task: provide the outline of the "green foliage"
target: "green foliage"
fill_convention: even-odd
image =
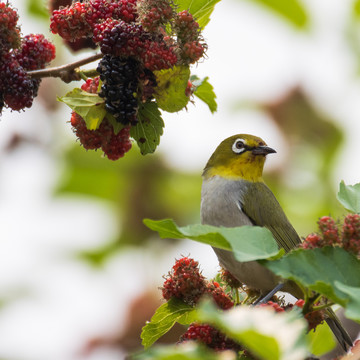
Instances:
[[[49,12],[45,3],[45,1],[33,0],[27,0],[26,4],[28,13],[38,18],[45,20],[49,20]]]
[[[175,345],[156,347],[151,348],[144,352],[135,355],[130,359],[139,360],[201,360],[224,360],[224,357],[219,353],[210,350],[205,347],[193,342],[190,343],[186,343]]]
[[[180,111],[187,105],[189,98],[185,93],[190,75],[190,70],[188,66],[175,66],[169,69],[157,71],[154,72],[157,80],[157,84],[156,91],[154,95],[158,105],[160,109],[171,113]]]
[[[354,274],[360,274],[360,260],[340,247],[325,247],[310,250],[298,249],[289,253],[280,259],[273,261],[264,262],[264,265],[276,274],[284,278],[293,280],[312,290],[324,295],[329,299],[346,308],[345,316],[360,322],[360,278]]]
[[[104,99],[96,94],[86,92],[79,88],[75,88],[62,97],[58,97],[58,101],[60,101],[66,104],[74,111],[78,114],[85,120],[87,128],[90,130],[94,130],[98,128],[106,113]]]
[[[360,214],[360,183],[358,183],[354,185],[345,185],[344,181],[341,181],[340,186],[340,188],[338,194],[338,199],[343,206],[348,210],[352,212]]]
[[[160,112],[156,103],[152,102],[143,104],[139,107],[138,116],[139,121],[136,126],[132,126],[130,132],[131,136],[135,139],[140,149],[142,155],[153,153],[160,142],[160,137],[163,133],[164,123]]]
[[[276,14],[280,16],[286,20],[291,24],[296,27],[302,29],[308,25],[309,21],[308,16],[304,7],[302,3],[297,0],[252,0],[272,10]]]
[[[149,322],[143,327],[141,335],[142,344],[146,349],[150,346],[171,329],[174,325],[177,322],[184,325],[187,325],[195,321],[195,309],[189,305],[186,304],[180,300],[173,298],[159,307]]]
[[[360,18],[360,0],[356,0],[355,2],[354,0],[353,7],[353,13],[356,18]]]
[[[204,28],[208,24],[210,20],[210,16],[215,6],[220,0],[175,0],[174,3],[178,6],[178,11],[187,10],[191,13],[199,24],[200,28]]]
[[[97,248],[77,254],[80,258],[96,266],[100,265],[111,255],[126,245],[138,246],[147,242],[154,233],[144,226],[142,220],[144,218],[162,218],[169,214],[171,214],[182,222],[192,222],[198,219],[198,206],[200,202],[200,193],[201,179],[198,174],[184,173],[170,168],[163,160],[160,153],[147,157],[141,156],[140,152],[134,149],[118,162],[112,162],[102,158],[100,152],[85,151],[79,144],[75,144],[64,153],[64,165],[56,191],[56,196],[69,197],[90,197],[95,201],[100,202],[111,207],[111,211],[117,225],[117,232],[109,239],[104,239],[104,243]],[[164,251],[177,244],[168,242],[160,248]]]
[[[336,346],[336,342],[333,335],[331,330],[325,321],[317,326],[315,330],[307,333],[307,337],[310,350],[310,353],[318,357],[319,357],[331,351]]]
[[[228,336],[242,344],[252,353],[261,359],[272,360],[282,359],[286,360],[295,359],[302,359],[306,357],[307,350],[305,332],[307,325],[304,319],[299,318],[295,313],[276,313],[263,308],[239,306],[224,312],[219,312],[217,308],[210,302],[205,302],[197,309],[197,316],[200,321],[212,325],[220,330]]]
[[[201,79],[194,75],[190,77],[190,79],[195,88],[194,95],[198,97],[200,99],[207,104],[212,114],[213,113],[217,111],[217,109],[216,96],[214,92],[213,87],[208,81],[208,77]]]
[[[240,261],[250,261],[264,259],[271,257],[278,256],[280,252],[275,241],[272,236],[271,232],[265,228],[253,226],[246,226],[231,228],[197,224],[184,227],[179,227],[170,219],[155,221],[156,220],[145,219],[144,222],[146,226],[155,231],[157,231],[162,238],[169,238],[182,239],[187,238],[216,247],[227,250],[232,250],[236,259]]]

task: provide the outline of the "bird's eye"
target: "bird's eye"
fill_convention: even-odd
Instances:
[[[238,154],[244,151],[245,149],[245,144],[243,139],[236,139],[234,143],[233,144],[232,148],[233,152]]]

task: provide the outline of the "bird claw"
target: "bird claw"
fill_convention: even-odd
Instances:
[[[280,283],[272,290],[266,295],[264,297],[260,297],[251,305],[254,306],[264,304],[268,302],[275,294],[283,288],[284,284],[285,283]]]

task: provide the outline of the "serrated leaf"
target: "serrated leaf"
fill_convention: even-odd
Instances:
[[[192,83],[195,87],[194,95],[196,96],[208,105],[209,108],[212,113],[216,112],[217,110],[216,96],[212,86],[208,81],[209,78],[207,77],[200,79],[196,76],[192,76],[191,79]]]
[[[195,315],[196,313],[194,308],[178,299],[172,298],[166,303],[160,306],[152,317],[150,321],[143,327],[141,335],[142,344],[146,349],[150,346],[171,329],[177,321],[181,324],[189,324],[195,321]]]
[[[360,214],[360,183],[358,183],[354,185],[345,185],[344,181],[341,181],[339,191],[337,195],[339,202],[348,210],[352,212]]]
[[[169,219],[161,220],[157,221],[148,219],[144,219],[144,224],[151,229],[158,232],[161,238],[167,238],[182,239],[186,238],[210,245],[217,248],[233,251],[235,258],[240,261],[250,261],[264,259],[279,255],[279,250],[275,240],[274,240],[270,231],[266,228],[253,226],[245,226],[233,228],[219,227],[208,225],[197,224],[184,227],[178,227],[173,220]]]
[[[303,360],[306,356],[307,352],[305,334],[307,327],[306,321],[293,313],[276,313],[265,308],[257,307],[238,306],[223,312],[219,312],[216,306],[207,300],[199,306],[197,313],[198,321],[212,325],[222,331],[229,337],[244,345],[246,349],[260,359],[273,360]]]
[[[279,260],[262,262],[264,265],[276,274],[284,278],[293,280],[312,290],[324,295],[331,300],[346,308],[346,316],[360,322],[360,277],[353,274],[360,274],[360,260],[340,247],[323,247],[325,248],[306,249],[298,249],[287,254]]]
[[[138,114],[138,118],[139,122],[136,126],[132,126],[130,130],[130,134],[136,141],[140,149],[142,155],[153,153],[160,142],[160,137],[163,133],[164,123],[160,112],[156,103],[151,102],[143,104],[139,107]]]
[[[220,0],[175,0],[174,3],[178,6],[178,11],[187,10],[193,15],[195,19],[199,24],[200,28],[204,28],[208,24],[210,20],[210,16],[215,6]]]
[[[104,99],[100,97],[96,94],[89,93],[82,90],[77,87],[62,97],[58,97],[58,101],[64,102],[68,106],[85,120],[87,128],[90,130],[96,130],[99,126],[106,114]]]
[[[132,359],[137,360],[201,360],[225,360],[221,353],[213,351],[198,343],[194,342],[185,342],[180,344],[153,347],[141,353],[136,354],[132,356]],[[233,358],[231,357],[229,360]]]
[[[308,24],[308,16],[304,7],[298,0],[251,0],[258,3],[263,6],[265,6],[273,11],[278,15],[279,15],[298,28],[305,28]]]
[[[185,93],[188,83],[190,76],[190,70],[188,66],[174,66],[174,68],[157,71],[154,72],[156,76],[157,82],[156,91],[154,95],[159,108],[163,110],[171,113],[180,111],[187,105],[189,98]]]
[[[318,325],[317,324],[315,331],[311,331],[305,336],[308,338],[308,342],[310,350],[310,353],[318,357],[319,357],[329,352],[335,348],[336,344],[333,334],[326,322],[324,322]]]

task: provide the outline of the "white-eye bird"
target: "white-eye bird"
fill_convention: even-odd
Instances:
[[[262,226],[270,230],[279,247],[283,248],[286,252],[298,246],[301,242],[300,238],[288,219],[274,195],[264,182],[262,176],[266,155],[277,152],[268,146],[261,138],[246,134],[239,134],[228,138],[221,142],[208,161],[203,172],[203,180],[201,198],[201,223],[217,226],[234,227],[246,225]],[[298,298],[302,298],[303,294],[299,287],[292,281],[284,281],[256,261],[244,262],[237,261],[232,252],[223,249],[213,248],[222,267],[226,269],[242,283],[246,284],[251,289],[256,289],[264,295],[272,291],[279,283],[283,283],[282,291],[287,292]],[[349,336],[338,320],[333,312],[329,309],[326,320],[342,347],[346,350],[352,342]]]

